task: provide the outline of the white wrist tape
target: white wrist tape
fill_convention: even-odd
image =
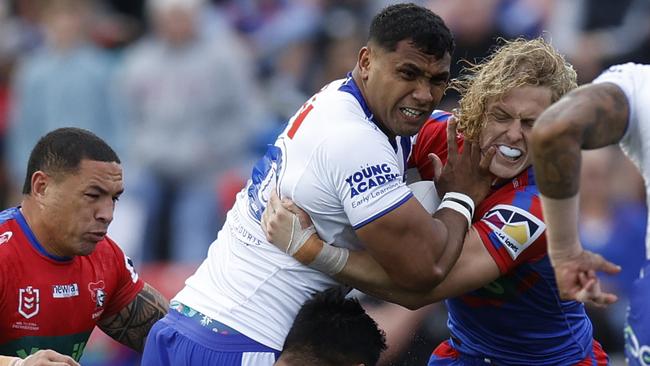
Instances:
[[[443,199],[458,200],[463,202],[469,206],[470,211],[473,217],[473,215],[475,208],[475,206],[473,200],[467,195],[462,193],[456,192],[447,192],[443,198]]]
[[[345,248],[340,248],[324,243],[323,242],[323,247],[314,260],[309,266],[322,272],[326,273],[331,276],[338,274],[344,267],[347,262],[349,255],[349,250]]]
[[[286,253],[292,256],[302,247],[310,236],[316,232],[314,225],[312,225],[304,229],[301,228],[299,220],[296,215],[292,215],[292,221],[291,236],[289,240],[289,244],[287,248]]]
[[[471,226],[473,216],[475,207],[472,199],[468,196],[462,193],[456,192],[447,192],[443,198],[440,205],[439,204],[438,210],[445,208],[449,208],[465,216],[468,222],[468,227]]]

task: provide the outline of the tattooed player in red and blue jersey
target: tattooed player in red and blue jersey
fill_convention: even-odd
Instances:
[[[461,253],[451,271],[441,284],[425,291],[406,290],[394,284],[371,258],[362,251],[351,251],[345,267],[334,278],[378,297],[412,308],[446,299],[449,315],[448,325],[452,337],[435,348],[428,365],[528,364],[535,365],[606,365],[609,359],[592,335],[592,325],[581,303],[574,301],[561,301],[546,250],[545,228],[528,145],[533,124],[542,111],[576,86],[576,73],[555,50],[542,39],[509,41],[483,63],[469,68],[472,76],[456,80],[453,84],[462,94],[458,116],[436,111],[419,132],[410,162],[417,167],[423,179],[437,179],[439,164],[432,164],[428,154],[434,153],[444,162],[458,154],[458,146],[465,140],[478,140],[483,152],[492,147],[498,150],[490,164],[490,171],[495,177],[492,193],[477,207]],[[291,227],[291,221],[285,221],[281,212],[296,211],[303,225],[309,220],[290,203],[273,198],[270,207],[277,211],[274,215],[266,214],[267,228]],[[302,229],[295,224],[287,236],[283,230],[266,232],[281,249],[290,244],[295,248]],[[439,210],[446,207],[444,197]],[[457,126],[463,135],[455,134]]]
[[[28,164],[21,205],[0,212],[0,356],[0,366],[57,365],[77,365],[90,334],[96,326],[117,341],[141,353],[150,327],[167,312],[168,302],[157,291],[142,280],[134,270],[132,262],[107,235],[107,229],[112,220],[116,202],[123,190],[122,170],[118,156],[103,140],[88,131],[76,128],[59,128],[42,137],[33,149]]]

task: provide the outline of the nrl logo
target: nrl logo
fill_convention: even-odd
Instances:
[[[27,319],[31,318],[38,314],[40,306],[40,293],[39,289],[35,289],[31,286],[27,286],[29,287],[19,289],[19,300],[18,311],[21,315]]]

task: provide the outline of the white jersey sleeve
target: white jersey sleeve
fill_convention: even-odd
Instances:
[[[389,212],[402,204],[413,195],[406,185],[403,178],[404,164],[385,136],[380,134],[361,134],[347,133],[342,136],[331,137],[324,141],[324,173],[329,171],[330,182],[353,228],[358,229]]]
[[[608,82],[617,85],[625,94],[628,102],[629,110],[627,129],[620,143],[622,150],[634,163],[639,169],[645,181],[647,202],[650,208],[650,65],[627,63],[628,64],[616,65],[611,67],[594,80],[594,84]],[[646,254],[650,259],[650,235],[647,235],[646,244]],[[650,220],[647,225],[650,231]]]

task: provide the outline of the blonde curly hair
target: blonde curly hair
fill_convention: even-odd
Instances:
[[[504,44],[482,62],[478,64],[468,63],[461,74],[465,75],[451,81],[450,88],[457,90],[462,96],[459,102],[459,108],[454,111],[454,115],[458,118],[458,129],[463,133],[465,138],[471,140],[478,140],[479,135],[486,122],[486,110],[489,101],[502,97],[514,88],[525,86],[541,86],[550,88],[552,95],[552,102],[556,101],[567,92],[577,87],[576,73],[572,66],[546,41],[542,37],[531,40],[519,39],[510,41],[500,40]]]

